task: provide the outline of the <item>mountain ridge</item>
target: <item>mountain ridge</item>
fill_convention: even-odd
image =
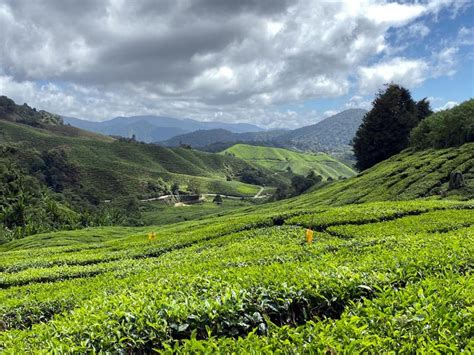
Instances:
[[[234,144],[240,143],[251,144],[259,143],[268,146],[284,148],[300,151],[325,152],[346,152],[350,150],[350,142],[354,136],[363,118],[367,111],[363,109],[348,109],[314,124],[302,127],[292,130],[276,130],[261,132],[233,133],[227,130],[219,131],[211,130],[197,131],[176,136],[169,139],[156,143],[167,146],[178,146],[182,143],[193,147],[199,149],[212,151],[223,150]]]
[[[246,123],[227,123],[218,121],[214,122],[199,121],[187,118],[177,118],[161,116],[143,115],[138,116],[128,116],[116,117],[106,121],[97,122],[73,117],[63,116],[64,123],[80,128],[108,135],[116,135],[131,139],[133,135],[138,140],[148,143],[165,140],[169,139],[177,135],[188,133],[202,129],[213,129],[220,128],[228,130],[234,133],[241,133],[251,131],[259,132],[264,130],[258,126]]]

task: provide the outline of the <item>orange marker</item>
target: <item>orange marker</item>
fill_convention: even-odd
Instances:
[[[306,240],[307,244],[311,244],[313,241],[313,232],[314,234],[313,230],[309,229],[306,229]]]

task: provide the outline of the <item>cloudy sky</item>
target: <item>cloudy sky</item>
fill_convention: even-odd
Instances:
[[[408,87],[416,99],[430,97],[433,108],[448,107],[474,96],[474,2],[470,0],[439,0],[398,3],[376,1],[238,0],[0,0],[0,95],[6,95],[18,102],[64,115],[94,120],[103,120],[118,116],[149,114],[233,122],[250,122],[266,127],[295,127],[315,122],[333,113],[352,107],[369,107],[376,91],[390,80]]]

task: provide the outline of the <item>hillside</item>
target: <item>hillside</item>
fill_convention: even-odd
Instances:
[[[257,132],[236,133],[223,129],[212,129],[210,130],[198,130],[193,132],[175,136],[170,139],[161,142],[157,142],[158,144],[171,147],[176,147],[182,144],[187,144],[195,148],[205,150],[219,151],[224,149],[213,149],[213,147],[223,144],[227,147],[239,142],[249,142],[257,144],[260,143],[271,144],[271,141],[276,137],[284,133],[284,130],[276,130]]]
[[[192,180],[198,182],[202,191],[240,195],[254,195],[259,188],[238,181],[241,171],[250,169],[249,164],[237,158],[179,148],[171,149],[158,146],[123,141],[97,135],[68,126],[46,129],[35,128],[20,124],[0,120],[0,144],[14,144],[21,148],[37,147],[42,150],[61,149],[66,151],[71,163],[78,167],[81,185],[94,191],[99,199],[111,199],[123,195],[143,195],[154,194],[149,189],[149,185],[156,185],[161,190],[166,189],[163,183],[177,182],[184,187]],[[227,181],[228,176],[233,177],[233,181]]]
[[[349,144],[361,122],[363,117],[367,111],[360,109],[349,109],[335,115],[327,118],[313,125],[306,126],[293,130],[276,130],[264,132],[235,133],[224,130],[202,130],[176,136],[170,139],[157,143],[167,146],[179,146],[180,143],[188,144],[195,148],[212,151],[223,150],[236,143],[247,143],[286,148],[294,150],[318,152],[328,152],[341,154],[350,153],[350,149]]]
[[[109,120],[101,122],[95,122],[68,117],[64,117],[64,122],[73,126],[83,129],[103,134],[119,136],[129,138],[135,136],[137,140],[150,143],[169,139],[175,136],[199,130],[212,129],[224,129],[235,133],[239,133],[253,131],[262,131],[262,129],[254,125],[243,123],[206,122],[189,119],[181,119],[169,117],[155,116],[132,116],[130,117],[119,117]]]
[[[346,180],[329,185],[324,188],[303,196],[293,201],[297,204],[303,201],[313,201],[317,204],[324,205],[340,205],[375,201],[398,200],[408,200],[420,198],[431,198],[470,199],[474,198],[474,143],[468,143],[459,147],[436,150],[432,149],[421,151],[407,150],[384,161],[356,176]],[[456,171],[462,172],[466,186],[458,190],[449,190],[448,186],[450,174]]]
[[[294,148],[305,151],[323,152],[344,151],[350,150],[349,144],[362,121],[363,117],[367,111],[362,109],[349,109],[327,118],[313,125],[307,126],[287,132],[277,137],[274,141],[276,145],[290,148]]]
[[[18,105],[12,100],[5,96],[0,96],[0,119],[21,123],[38,127],[46,125],[49,126],[55,126],[62,125],[63,122],[60,116],[41,110],[37,110],[27,105],[26,103],[22,105]]]
[[[33,236],[1,246],[0,311],[1,316],[0,351],[10,353],[65,351],[76,352],[146,353],[165,350],[175,353],[217,352],[240,353],[254,352],[323,353],[329,348],[334,352],[415,352],[421,349],[428,352],[448,348],[454,352],[468,351],[471,345],[472,303],[473,280],[470,276],[474,251],[474,222],[471,203],[439,201],[389,202],[333,208],[315,208],[312,199],[301,203],[297,210],[282,202],[257,211],[251,208],[225,216],[161,227],[133,228],[108,227]],[[314,243],[308,245],[304,242],[306,227],[315,228]],[[150,239],[147,235],[156,229],[156,236]]]
[[[474,195],[474,142],[453,148],[421,151],[407,150],[358,175],[292,199],[216,213],[198,220],[167,225],[129,228],[123,227],[104,227],[35,235],[0,245],[0,314],[1,322],[0,351],[14,353],[61,350],[67,352],[123,352],[132,353],[168,350],[174,353],[212,352],[218,351],[233,353],[284,351],[290,353],[333,351],[338,352],[432,352],[448,348],[454,352],[470,351],[472,340],[470,334],[473,315],[471,310],[473,282],[471,277],[474,229],[473,201],[438,201],[419,198],[473,199]],[[463,173],[467,187],[448,191],[447,176],[455,170]],[[306,227],[314,230],[314,243],[305,243]],[[134,144],[133,153],[145,146],[155,151],[153,146]],[[20,131],[19,124],[3,123],[3,127],[13,126]]]
[[[333,180],[350,177],[356,173],[349,167],[324,153],[313,154],[296,152],[280,148],[247,145],[243,144],[237,144],[222,152],[222,154],[234,156],[263,167],[279,172],[286,172],[289,168],[294,174],[306,175],[312,170],[326,181],[329,177]]]

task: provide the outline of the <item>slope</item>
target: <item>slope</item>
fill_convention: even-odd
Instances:
[[[0,310],[1,320],[0,351],[7,353],[43,352],[73,352],[148,353],[165,350],[175,353],[237,353],[262,352],[315,353],[352,351],[356,353],[421,352],[449,349],[457,353],[470,350],[472,319],[472,265],[474,222],[471,203],[440,201],[416,201],[367,204],[337,208],[316,209],[308,202],[304,210],[288,209],[283,202],[279,212],[244,213],[161,227],[154,240],[148,240],[147,234],[152,228],[99,228],[28,237],[1,247]],[[315,228],[315,243],[308,245],[304,242],[305,227]],[[317,218],[311,221],[295,220],[313,212]]]
[[[192,181],[197,182],[203,192],[211,192],[238,195],[253,195],[258,191],[258,187],[238,182],[241,171],[251,168],[249,164],[237,158],[179,148],[173,149],[115,139],[80,130],[70,126],[57,126],[46,129],[0,120],[0,144],[13,144],[23,149],[34,149],[43,151],[59,149],[65,152],[69,160],[79,169],[80,183],[84,188],[89,189],[101,199],[111,199],[124,195],[146,195],[152,193],[149,189],[150,185],[158,185],[161,189],[166,188],[164,185],[175,181],[185,187]],[[263,176],[268,174],[262,171]],[[233,180],[228,182],[229,177]]]
[[[311,353],[334,352],[375,353],[398,352],[472,352],[472,256],[474,252],[474,201],[451,201],[421,200],[420,197],[472,199],[474,187],[474,142],[455,148],[419,151],[407,150],[359,175],[298,197],[260,206],[251,206],[199,220],[165,226],[133,228],[109,227],[37,235],[0,245],[0,325],[0,351],[8,353],[49,352],[59,349],[65,352],[111,352],[146,353],[163,350],[175,353],[210,353],[218,351],[232,353],[266,352]],[[463,172],[467,187],[447,192],[446,178],[453,169]],[[306,227],[314,230],[314,244],[305,244]],[[357,203],[338,207],[329,204]],[[386,201],[398,199],[417,199],[412,201]],[[156,232],[156,236],[149,239],[148,232]]]
[[[349,167],[324,153],[313,154],[296,152],[280,148],[247,145],[245,144],[237,144],[222,152],[222,154],[234,156],[256,164],[277,172],[285,172],[289,169],[293,172],[300,175],[307,175],[310,171],[314,171],[318,175],[322,176],[325,181],[329,178],[333,180],[350,177],[356,173]]]
[[[260,132],[235,133],[224,129],[213,129],[209,130],[199,130],[189,133],[178,135],[167,140],[156,143],[163,145],[173,147],[179,146],[181,144],[186,144],[198,149],[209,150],[219,143],[227,143],[228,146],[238,142],[250,142],[257,143],[261,142],[267,144],[271,143],[272,139],[280,135],[286,131],[282,130],[275,130]]]
[[[367,111],[362,109],[349,109],[327,118],[318,123],[287,132],[277,137],[274,141],[277,145],[301,150],[312,151],[322,151],[327,152],[348,150],[350,142],[354,136],[361,122],[363,117]]]
[[[334,183],[289,202],[290,205],[312,201],[316,204],[323,205],[339,205],[374,201],[397,200],[408,200],[420,198],[431,198],[470,199],[474,198],[474,143],[466,143],[460,147],[456,147],[438,150],[432,149],[417,151],[409,149],[382,162],[356,176],[341,182]],[[456,190],[449,190],[448,185],[450,174],[456,170],[463,174],[466,187]]]

